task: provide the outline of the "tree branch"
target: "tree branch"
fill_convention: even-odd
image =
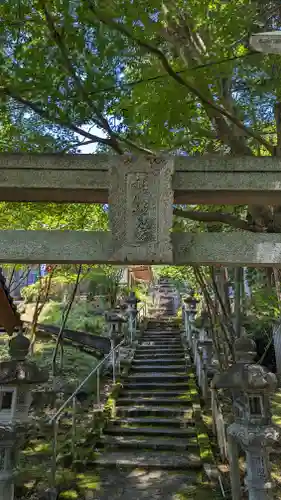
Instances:
[[[120,137],[120,142],[124,142],[126,144],[139,151],[143,153],[154,155],[158,154],[149,149],[137,144],[129,139],[128,138],[124,138]]]
[[[47,111],[42,108],[36,104],[22,97],[15,92],[7,87],[3,87],[0,89],[0,93],[1,93],[11,98],[29,108],[37,114],[48,121],[54,124],[54,123],[67,128],[72,131],[94,142],[105,144],[111,146],[110,140],[106,138],[102,138],[81,129],[75,125],[63,120],[53,116]]]
[[[113,132],[107,120],[106,120],[90,98],[83,85],[74,68],[70,58],[68,54],[68,50],[61,35],[58,30],[57,30],[51,14],[49,12],[46,5],[46,0],[39,0],[45,15],[47,24],[53,40],[59,49],[64,63],[65,68],[72,77],[76,85],[77,89],[80,94],[81,98],[87,102],[89,106],[93,109],[99,120],[94,120],[98,126],[103,128],[109,134],[111,146],[118,154],[122,154],[122,151],[118,143],[116,136]]]
[[[254,139],[264,146],[273,156],[274,152],[274,146],[269,143],[259,135],[257,134],[251,129],[247,127],[236,117],[220,106],[209,100],[196,88],[187,81],[182,78],[177,72],[175,72],[164,54],[160,49],[143,40],[136,38],[126,27],[112,19],[105,18],[101,13],[97,11],[90,0],[84,0],[88,5],[90,11],[103,23],[115,29],[137,44],[147,52],[154,54],[161,62],[164,68],[170,76],[182,86],[184,86],[188,91],[192,93],[206,106],[220,113],[227,118],[250,137]]]
[[[87,140],[89,141],[79,141],[75,143],[72,143],[68,145],[59,151],[61,153],[67,153],[70,149],[75,148],[82,146],[91,145],[89,144],[93,144],[97,141]]]
[[[257,232],[257,229],[253,226],[249,224],[245,221],[231,214],[224,213],[220,212],[210,212],[194,211],[192,210],[188,211],[176,208],[173,210],[173,214],[179,217],[201,222],[210,223],[215,222],[219,222],[223,224],[226,224],[237,229],[240,229],[252,232]]]

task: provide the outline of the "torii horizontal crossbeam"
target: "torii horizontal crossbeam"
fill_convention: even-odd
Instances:
[[[101,155],[20,154],[1,154],[0,155],[0,201],[39,201],[62,202],[99,203],[108,203],[108,188],[110,181],[109,171],[111,167],[124,168],[124,157]],[[281,194],[281,159],[269,157],[249,157],[206,156],[202,157],[168,157],[174,164],[174,173],[172,183],[175,204],[250,204],[254,203],[263,204],[280,204]],[[143,157],[144,163],[147,157]]]
[[[140,262],[134,260],[125,262],[116,260],[111,233],[107,232],[67,231],[2,231],[0,233],[0,262],[21,263],[85,263],[92,264],[96,263],[139,264]],[[262,267],[281,267],[281,236],[277,234],[265,234],[241,232],[236,233],[172,233],[173,265],[218,265]],[[141,264],[164,264],[169,262],[155,262],[147,260],[145,263],[142,258]]]

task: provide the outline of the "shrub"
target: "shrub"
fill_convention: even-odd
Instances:
[[[74,303],[71,310],[66,324],[66,328],[74,330],[78,330],[91,332],[97,335],[101,335],[105,328],[105,321],[103,317],[95,315],[95,308],[86,302],[81,302],[77,303]],[[51,324],[59,326],[61,325],[63,309],[65,304],[51,301],[46,306],[40,318],[40,322],[47,324]]]
[[[37,298],[39,291],[40,284],[39,281],[34,284],[23,287],[21,291],[21,295],[24,300],[26,303],[35,302]]]
[[[64,276],[56,276],[58,277],[53,277],[51,283],[48,298],[59,301],[63,300],[64,296],[69,294],[73,285],[69,285],[69,284]],[[38,296],[40,288],[40,279],[37,282],[31,285],[28,285],[21,290],[21,294],[26,303],[35,302]]]

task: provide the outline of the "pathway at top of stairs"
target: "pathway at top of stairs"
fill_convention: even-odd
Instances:
[[[208,484],[208,492],[202,484],[202,466],[192,408],[194,393],[194,379],[189,361],[181,341],[180,330],[171,322],[155,319],[150,321],[138,346],[128,376],[122,380],[122,388],[116,406],[116,418],[108,424],[100,441],[96,459],[100,481],[100,490],[93,498],[101,500],[131,500],[156,499],[169,500],[198,499],[211,493]]]

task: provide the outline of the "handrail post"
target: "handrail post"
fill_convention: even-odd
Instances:
[[[97,404],[100,405],[100,370],[98,367],[97,372],[97,382],[96,386],[97,396]]]
[[[116,364],[115,366],[116,358],[116,354],[115,349],[113,349],[112,356],[113,373],[113,384],[117,383],[116,382]]]
[[[184,321],[185,335],[185,339],[186,343],[188,343],[189,337],[188,332],[189,334],[188,329],[189,325],[188,324],[188,320],[186,306],[184,306]]]
[[[120,376],[121,370],[120,354],[120,347],[119,345],[117,352],[117,363],[118,373]]]
[[[53,434],[52,451],[52,455],[51,474],[51,487],[55,489],[56,485],[56,472],[57,466],[56,468],[57,454],[57,450],[58,430],[59,422],[58,420],[54,420],[53,425]]]
[[[129,326],[130,340],[131,345],[133,342],[133,320],[132,313],[133,312],[129,311]]]
[[[72,439],[71,444],[72,456],[73,460],[75,459],[76,451],[76,421],[77,403],[77,399],[75,395],[72,401]]]

